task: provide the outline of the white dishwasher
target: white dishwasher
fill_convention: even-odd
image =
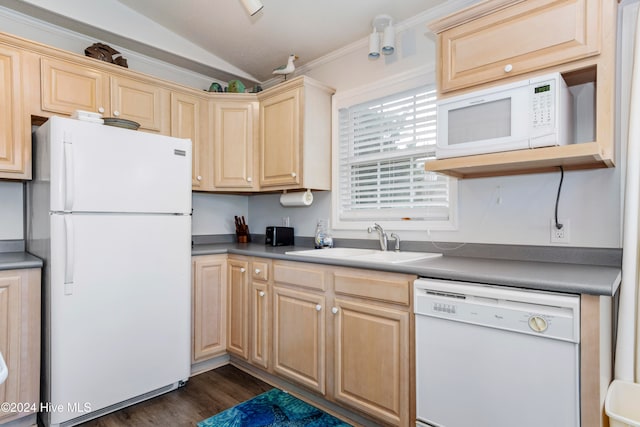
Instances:
[[[580,296],[469,283],[426,279],[419,279],[414,282],[414,301],[416,345],[416,404],[417,426],[456,427],[576,427],[580,426],[579,379]]]

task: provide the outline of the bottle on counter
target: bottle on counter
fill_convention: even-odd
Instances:
[[[333,239],[329,231],[329,219],[318,219],[315,234],[315,249],[329,248],[333,247]]]

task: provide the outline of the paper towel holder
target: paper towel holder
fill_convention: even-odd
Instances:
[[[307,189],[306,192],[301,192],[287,193],[287,190],[283,190],[283,192],[280,198],[280,205],[287,207],[294,207],[298,206],[303,207],[307,207],[311,205],[313,201],[313,194],[311,193],[311,189]]]

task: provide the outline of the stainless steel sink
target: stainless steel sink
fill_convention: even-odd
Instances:
[[[395,264],[415,261],[442,256],[440,253],[420,252],[398,252],[353,248],[327,248],[327,249],[293,251],[284,252],[288,255],[293,255],[307,257],[350,260],[368,262]]]

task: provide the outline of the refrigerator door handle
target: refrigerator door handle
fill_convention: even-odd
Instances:
[[[74,232],[73,221],[71,215],[65,215],[64,220],[66,237],[65,242],[65,261],[64,284],[64,291],[65,295],[70,295],[73,293],[74,271],[75,264],[74,243]]]
[[[64,211],[71,211],[73,207],[74,197],[74,177],[73,170],[74,172],[73,157],[73,149],[70,135],[65,132],[63,144],[65,165],[64,168],[65,192]]]

